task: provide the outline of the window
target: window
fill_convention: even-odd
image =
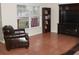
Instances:
[[[32,17],[31,20],[31,27],[34,27],[39,26],[39,21],[40,23],[39,18],[40,17]]]
[[[36,27],[40,26],[40,13],[39,15],[40,10],[40,6],[33,6],[21,5],[17,5],[17,12],[18,24],[18,28],[29,28]]]
[[[18,28],[29,28],[29,20],[28,19],[30,18],[26,17],[20,17],[22,18],[18,19]]]

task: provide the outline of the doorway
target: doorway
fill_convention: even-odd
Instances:
[[[43,9],[42,7],[42,32],[44,33],[51,32],[51,8],[44,7]]]

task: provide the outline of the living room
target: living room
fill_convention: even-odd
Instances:
[[[58,30],[59,16],[59,4],[57,3],[23,3],[25,4],[21,3],[1,3],[0,6],[0,19],[1,17],[0,24],[0,34],[1,32],[0,39],[1,45],[0,45],[1,47],[0,52],[1,52],[0,54],[3,55],[21,55],[19,54],[24,55],[61,55],[66,54],[66,52],[70,51],[76,44],[77,46],[78,41],[78,37],[73,36],[69,35],[65,35],[60,33],[61,34],[58,34]],[[12,49],[9,51],[7,51],[4,42],[5,44],[4,36],[2,30],[2,28],[6,25],[10,25],[15,29],[22,28],[22,27],[23,26],[23,27],[24,28],[26,33],[28,33],[29,39],[29,48],[25,49],[26,48],[20,48]],[[51,11],[50,12],[50,17],[47,17],[46,15],[46,19],[49,18],[50,18],[50,31],[46,32],[46,30],[44,33],[43,26],[43,20],[42,22],[43,18],[43,8],[48,9],[48,7]],[[39,21],[35,23],[39,23],[38,25],[34,25],[32,26],[31,18],[34,17],[36,16],[38,17],[34,19],[36,19]],[[18,19],[23,20],[25,18],[26,18],[28,22],[26,26],[24,26],[25,25],[24,22],[22,23],[23,25],[20,25],[21,24],[20,20],[18,23]],[[19,7],[18,7],[19,5],[21,10],[21,8],[25,8],[27,9],[22,9],[23,10],[22,12],[18,12]],[[32,12],[36,12],[34,13],[32,15]],[[45,13],[47,14],[47,10]],[[78,49],[77,50],[74,49],[76,52]],[[71,54],[74,52],[70,52]],[[48,24],[48,22],[45,23]],[[36,9],[31,9],[34,8]],[[23,16],[22,14],[23,11]],[[45,28],[47,28],[46,26]],[[20,15],[22,16],[19,16]]]

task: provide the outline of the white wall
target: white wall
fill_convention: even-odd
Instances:
[[[10,3],[2,3],[1,6],[2,18],[2,26],[7,25],[11,25],[15,28],[17,28],[17,22],[16,17],[17,15],[16,4]]]
[[[1,11],[1,3],[0,5],[0,42],[4,43],[3,42],[4,40],[3,39],[2,28],[2,22]]]
[[[7,4],[2,3],[1,5],[2,17],[2,26],[7,25],[11,25],[15,28],[17,28],[17,10],[16,5],[18,4],[9,3],[5,3]],[[28,4],[29,5],[36,5],[40,6],[41,10],[40,11],[41,14],[40,14],[42,17],[42,7],[50,7],[51,9],[51,32],[57,32],[57,28],[58,18],[58,4],[54,3],[43,3],[45,4],[39,3],[41,4]],[[41,17],[40,20],[41,25],[39,27],[29,28],[31,29],[26,29],[26,32],[29,33],[30,36],[42,33],[42,19]],[[27,5],[27,4],[26,4],[26,5]]]
[[[51,20],[51,32],[53,32],[57,33],[58,28],[57,25],[58,27],[59,17],[59,8],[58,4],[54,4],[52,7],[52,8],[51,14],[52,12]]]

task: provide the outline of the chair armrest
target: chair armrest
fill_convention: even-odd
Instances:
[[[16,38],[25,37],[28,41],[29,37],[28,34],[24,33],[25,34],[16,34],[4,36],[5,39],[11,39]]]
[[[15,35],[11,35],[3,37],[6,39],[11,39],[16,38],[25,37],[27,35],[25,34],[18,35],[16,33]]]

